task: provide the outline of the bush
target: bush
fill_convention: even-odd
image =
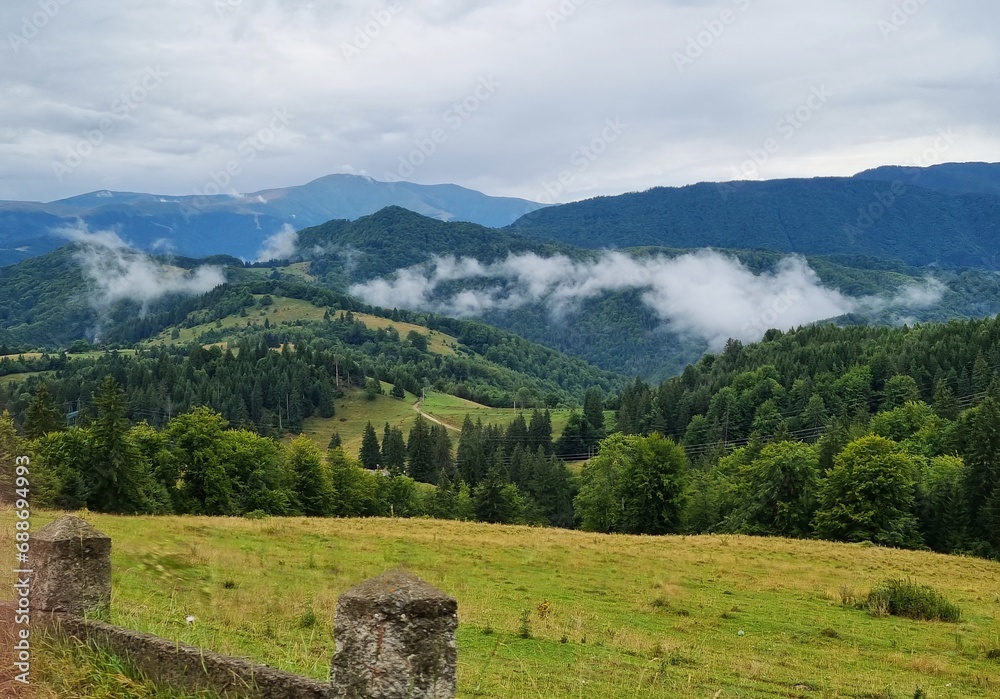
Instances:
[[[939,593],[929,586],[921,585],[909,580],[895,580],[889,579],[874,588],[868,596],[866,605],[870,611],[877,616],[890,615],[920,620],[941,621],[956,623],[961,620],[961,611],[959,607],[949,602]]]

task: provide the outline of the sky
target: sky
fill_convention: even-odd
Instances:
[[[299,184],[335,172],[430,184],[451,182],[496,195],[516,196],[548,203],[703,181],[849,175],[880,165],[1000,160],[1000,60],[1000,4],[992,0],[592,0],[199,0],[88,2],[84,0],[5,0],[0,15],[0,199],[48,201],[100,189],[179,195],[201,193],[209,182],[222,180],[241,193]]]

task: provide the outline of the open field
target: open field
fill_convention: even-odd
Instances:
[[[239,328],[246,327],[248,323],[262,327],[266,318],[273,327],[285,321],[304,320],[321,320],[325,312],[325,308],[319,308],[306,301],[282,297],[273,297],[274,304],[264,307],[255,306],[247,310],[247,316],[243,317],[237,314],[230,315],[216,322],[204,323],[188,328],[179,328],[179,337],[171,338],[172,329],[168,329],[146,341],[146,344],[155,345],[161,344],[174,345],[183,345],[193,341],[205,332],[222,328]],[[255,295],[258,301],[263,295]]]
[[[372,520],[241,519],[121,517],[87,514],[87,519],[114,538],[114,622],[323,679],[334,647],[330,625],[338,595],[358,582],[396,566],[406,566],[459,600],[460,697],[580,697],[907,698],[920,686],[933,698],[995,697],[1000,691],[1000,662],[987,656],[1000,646],[1000,564],[974,559],[819,542],[739,537],[633,537],[425,520]],[[841,604],[841,586],[860,592],[888,577],[908,577],[933,585],[964,610],[960,625],[879,617]],[[13,551],[12,515],[0,512],[0,550]],[[53,513],[36,513],[35,527],[55,517]],[[3,570],[0,581],[7,591],[9,573]],[[198,619],[190,626],[183,622],[189,613]]]
[[[352,456],[357,456],[366,423],[371,421],[381,439],[382,431],[386,422],[403,430],[407,435],[418,413],[412,408],[419,398],[408,392],[404,401],[387,396],[378,396],[375,401],[369,401],[360,390],[350,390],[343,398],[336,400],[336,415],[331,419],[312,418],[305,420],[303,433],[310,437],[320,448],[325,449],[334,432],[340,432],[345,452]],[[428,391],[426,399],[421,404],[421,411],[447,425],[457,446],[458,432],[467,414],[474,420],[481,419],[484,424],[492,423],[505,426],[514,420],[518,412],[508,408],[492,408],[446,394]],[[553,438],[561,436],[572,410],[552,410]],[[606,416],[607,424],[612,424],[614,417],[614,412],[608,412]],[[392,389],[391,384],[383,383],[383,388],[386,394]],[[526,420],[530,420],[530,411],[521,411]]]
[[[353,317],[371,329],[383,329],[394,327],[401,337],[405,338],[409,332],[414,331],[428,338],[428,350],[433,353],[444,355],[454,355],[459,341],[452,336],[421,326],[362,313],[354,312]],[[345,311],[338,311],[337,318],[345,316]]]
[[[199,324],[189,328],[178,328],[178,337],[172,337],[172,328],[165,330],[144,343],[150,345],[181,345],[190,343],[206,332],[221,329],[239,329],[249,325],[262,326],[266,318],[271,326],[299,320],[310,321],[322,320],[327,309],[302,300],[278,296],[273,296],[273,304],[263,307],[257,306],[247,309],[247,316],[234,314],[213,322]],[[427,336],[429,352],[445,355],[454,355],[458,342],[454,337],[420,326],[362,313],[353,313],[354,318],[373,330],[394,327],[404,339],[411,330]],[[345,311],[339,311],[336,317],[343,317]],[[254,295],[258,302],[263,295]]]
[[[0,386],[7,386],[24,381],[33,376],[40,376],[55,373],[53,372],[27,372],[23,373],[10,374],[0,378]]]
[[[104,356],[106,350],[94,350],[96,351],[77,353],[67,353],[67,359],[71,361],[75,359],[96,359]],[[0,361],[15,361],[20,357],[26,359],[38,359],[45,355],[38,352],[6,355],[0,355]],[[124,356],[133,356],[137,353],[135,349],[120,349],[115,351]],[[52,352],[50,356],[58,356],[59,352]]]
[[[352,389],[335,402],[335,417],[326,419],[320,418],[309,418],[304,421],[303,433],[314,441],[316,445],[325,450],[333,434],[337,432],[341,435],[342,443],[345,453],[356,458],[359,451],[366,422],[371,422],[381,440],[385,423],[402,428],[405,434],[409,434],[409,429],[417,415],[412,406],[418,398],[407,392],[405,399],[397,399],[386,395],[376,396],[375,401],[369,401],[362,391]],[[392,388],[390,384],[382,384],[386,393]]]
[[[23,381],[33,376],[40,376],[54,374],[53,370],[43,372],[29,372],[9,374],[0,377],[0,386],[5,386]],[[67,357],[70,361],[77,359],[95,359],[104,356],[104,350],[84,353],[68,354]],[[37,359],[43,356],[41,353],[25,353],[21,355],[8,355],[0,356],[0,360],[17,361],[18,357],[23,357],[26,359]],[[118,353],[125,356],[132,356],[136,354],[136,350],[117,350]]]
[[[492,408],[446,394],[428,391],[426,400],[422,403],[422,409],[429,414],[433,415],[444,422],[460,427],[467,413],[475,421],[480,418],[484,424],[490,423],[507,426],[515,419],[518,413],[524,414],[526,422],[530,420],[531,410],[515,410],[511,408]],[[560,437],[573,411],[568,409],[550,409],[554,439]],[[612,425],[614,421],[614,412],[608,410],[605,414],[605,425]]]

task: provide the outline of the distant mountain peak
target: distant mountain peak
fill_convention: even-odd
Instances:
[[[0,266],[45,253],[66,243],[52,231],[81,221],[93,230],[113,228],[140,247],[150,251],[165,241],[179,254],[197,257],[222,253],[254,260],[268,239],[290,226],[297,230],[333,220],[354,220],[390,207],[398,207],[423,216],[444,221],[462,221],[498,228],[511,224],[521,216],[544,206],[528,200],[491,196],[453,184],[423,185],[407,182],[381,182],[369,176],[334,172],[298,186],[210,196],[186,195],[181,196],[100,190],[48,203],[0,202]]]

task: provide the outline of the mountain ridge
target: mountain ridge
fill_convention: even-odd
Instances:
[[[914,266],[945,265],[1000,270],[996,248],[1000,238],[1000,192],[993,194],[994,181],[1000,184],[1000,164],[956,164],[947,170],[884,170],[847,178],[819,178],[696,184],[683,187],[659,187],[644,191],[590,199],[530,212],[506,229],[540,240],[549,240],[591,248],[655,245],[678,248],[715,247],[741,249],[764,249],[809,255],[856,254],[902,261]]]
[[[301,185],[263,190],[237,195],[167,195],[99,190],[51,202],[0,202],[0,267],[61,247],[68,239],[58,231],[86,226],[91,230],[113,229],[134,246],[147,251],[168,251],[194,257],[225,253],[253,260],[263,249],[268,239],[282,232],[287,225],[297,230],[336,219],[352,220],[395,204],[432,218],[474,222],[496,227],[507,225],[522,215],[543,205],[508,197],[494,197],[453,184],[423,185],[406,182],[380,182],[369,177],[334,173]]]

